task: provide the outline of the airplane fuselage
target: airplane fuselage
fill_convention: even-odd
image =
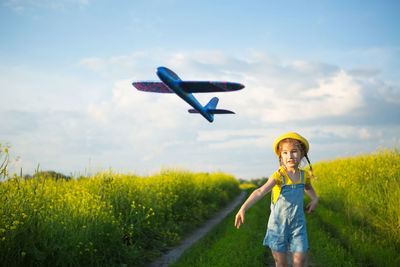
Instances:
[[[163,67],[159,67],[158,69],[157,67],[157,75],[163,83],[164,83],[180,97],[186,102],[199,112],[200,114],[210,122],[213,122],[214,118],[213,114],[211,114],[205,109],[203,107],[191,93],[187,93],[181,86],[180,84],[181,80],[175,73],[168,69]]]

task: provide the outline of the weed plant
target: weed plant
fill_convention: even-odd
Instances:
[[[8,146],[3,144],[0,141],[0,181],[4,179],[4,178],[8,176],[8,173],[7,168],[10,160],[8,151],[9,147]]]

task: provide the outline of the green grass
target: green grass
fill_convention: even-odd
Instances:
[[[266,230],[269,212],[269,208],[270,202],[269,198],[263,198],[250,209],[246,213],[245,223],[239,230],[234,227],[234,219],[240,205],[224,219],[222,223],[217,226],[198,242],[185,252],[177,262],[171,265],[175,267],[182,266],[265,266],[266,262],[270,262],[274,260],[269,257],[270,251],[262,245]]]
[[[356,222],[350,223],[344,214],[332,211],[324,202],[320,202],[319,206],[314,215],[307,218],[308,227],[312,229],[309,233],[310,244],[318,244],[314,246],[310,246],[310,251],[316,260],[325,266],[400,266],[400,258],[395,245],[392,241],[385,239],[368,226]]]
[[[275,263],[274,262],[269,248],[262,245],[266,230],[270,209],[270,195],[262,199],[249,209],[246,213],[246,220],[244,225],[238,231],[234,226],[234,218],[240,206],[238,207],[224,219],[222,223],[217,226],[198,242],[185,252],[177,262],[171,265],[172,267],[187,266],[264,266]],[[321,225],[315,213],[307,215],[307,227],[310,246],[309,255],[310,261],[308,266],[356,266],[352,256],[341,244],[337,239],[331,237],[330,233],[326,231]]]
[[[224,219],[222,223],[217,226],[198,242],[185,252],[177,262],[171,265],[172,267],[187,266],[263,266],[274,263],[270,250],[262,245],[268,221],[270,200],[268,196],[258,202],[246,212],[246,223],[238,230],[233,226],[236,213],[240,207],[238,207]],[[321,221],[321,217],[327,212],[326,208],[320,205],[316,212],[306,215],[308,236],[309,240],[309,266],[330,266],[334,267],[339,266],[396,266],[389,263],[394,263],[389,259],[386,265],[369,261],[369,258],[361,258],[353,256],[354,250],[349,249],[333,230],[327,224]],[[339,219],[331,216],[333,222],[339,223]],[[333,228],[341,226],[337,225]]]
[[[357,266],[357,265],[352,255],[342,244],[331,232],[326,229],[322,223],[318,215],[323,208],[319,205],[316,211],[311,214],[306,215],[307,228],[309,243],[309,253],[311,256],[313,265],[316,266],[336,267],[339,266]]]

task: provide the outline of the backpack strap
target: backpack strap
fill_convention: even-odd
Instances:
[[[282,177],[282,186],[285,185],[286,185],[285,176],[279,169],[278,171]]]

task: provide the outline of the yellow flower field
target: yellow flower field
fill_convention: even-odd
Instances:
[[[334,207],[342,212],[354,217],[377,228],[388,236],[395,236],[400,240],[400,152],[396,149],[391,149],[383,148],[377,152],[370,154],[361,154],[357,157],[339,158],[329,162],[319,162],[314,168],[319,178],[315,185],[320,198],[329,201]]]
[[[116,265],[120,264],[141,265],[158,254],[166,248],[178,242],[183,233],[199,225],[222,206],[230,201],[239,191],[239,183],[234,177],[221,173],[196,173],[174,170],[163,170],[162,172],[151,177],[139,177],[134,175],[109,172],[98,173],[95,177],[66,180],[62,179],[36,178],[31,179],[13,178],[0,184],[0,261],[7,266],[38,265],[42,264],[51,265]]]
[[[332,161],[320,162],[314,165],[314,172],[318,178],[313,184],[319,198],[319,204],[315,213],[307,219],[317,221],[319,228],[328,233],[329,240],[334,240],[348,256],[347,259],[355,264],[343,265],[344,266],[399,266],[400,262],[400,153],[397,148],[392,149],[382,148],[377,152],[368,154],[360,154],[356,157],[338,158]],[[323,247],[330,243],[325,240],[323,246],[315,248],[321,261],[324,257]],[[316,230],[309,228],[310,232]]]

